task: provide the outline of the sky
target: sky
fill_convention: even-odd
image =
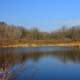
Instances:
[[[37,27],[42,31],[51,31],[61,28],[61,26],[66,25],[64,26],[69,26],[80,25],[80,0],[0,0],[0,21],[4,21],[8,23],[9,24],[13,24],[19,26],[25,26],[27,28]]]

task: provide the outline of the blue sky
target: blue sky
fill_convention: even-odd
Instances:
[[[63,25],[67,25],[69,26],[76,25],[80,25],[80,0],[0,0],[0,20],[3,21],[4,21],[10,24],[19,25],[25,26],[26,28],[30,28],[34,26],[34,27],[37,26],[40,30],[45,31],[50,31],[58,29]]]

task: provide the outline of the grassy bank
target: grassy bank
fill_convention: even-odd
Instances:
[[[11,48],[9,47],[13,48],[24,47],[34,47],[47,46],[65,46],[69,47],[67,46],[76,47],[80,47],[80,41],[61,41],[47,40],[28,40],[30,41],[24,40],[18,40],[14,41],[14,42],[10,44],[10,41],[8,45],[8,42],[4,43],[5,44],[0,45],[0,48]]]

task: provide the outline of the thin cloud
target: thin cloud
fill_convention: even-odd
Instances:
[[[74,20],[54,20],[54,24],[57,25],[61,26],[64,25],[71,26],[80,25],[80,19],[76,19]]]

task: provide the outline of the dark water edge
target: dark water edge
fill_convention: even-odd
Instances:
[[[0,48],[0,79],[7,80],[80,80],[80,50],[79,48],[67,47],[59,47],[53,46],[55,47],[48,46],[47,48],[46,46],[44,47],[27,48]]]

